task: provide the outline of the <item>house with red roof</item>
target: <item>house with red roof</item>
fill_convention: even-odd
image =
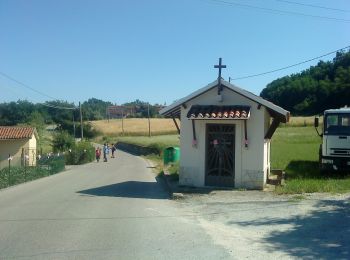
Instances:
[[[0,169],[9,166],[9,159],[12,166],[25,166],[23,165],[31,166],[36,166],[37,145],[38,135],[36,129],[32,127],[8,126],[0,126]]]

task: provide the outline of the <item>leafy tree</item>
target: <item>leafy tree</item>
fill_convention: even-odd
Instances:
[[[43,116],[37,111],[33,111],[28,118],[28,124],[32,126],[33,127],[35,127],[40,137],[42,136],[43,131],[45,128],[45,121]]]
[[[55,134],[54,133],[53,142],[53,151],[56,152],[63,152],[68,151],[68,150],[73,148],[74,146],[75,142],[74,138],[67,132],[65,131],[61,131]]]
[[[96,120],[100,120],[106,118],[106,110],[108,106],[114,105],[110,102],[106,102],[95,98],[91,98],[83,103],[82,102],[83,119],[86,120],[91,120],[89,121]]]
[[[134,109],[134,117],[144,118],[148,117],[148,113],[151,118],[158,117],[159,117],[159,113],[158,113],[160,105],[157,104],[153,105],[152,105],[147,102],[142,101],[138,99],[135,100],[135,101],[127,103],[124,103],[123,106],[133,107]],[[149,108],[149,112],[148,110]]]
[[[329,108],[338,108],[346,105],[350,105],[350,51],[346,52],[338,52],[332,62],[328,62],[320,61],[317,66],[313,66],[299,73],[277,79],[268,84],[262,91],[260,96],[288,110],[297,115],[308,115],[320,113]]]
[[[16,125],[20,123],[23,123],[27,121],[31,113],[35,110],[35,107],[31,102],[19,100],[17,102],[3,103],[0,107],[0,124],[3,125]]]

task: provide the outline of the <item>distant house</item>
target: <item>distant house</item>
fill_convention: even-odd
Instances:
[[[116,106],[108,106],[107,109],[107,116],[109,119],[116,118],[124,118],[129,117],[129,116],[134,114],[135,110],[134,107],[124,106],[120,106],[114,105]]]
[[[16,126],[14,127],[4,126],[0,126],[0,169],[8,166],[10,157],[11,161],[11,165],[15,166],[26,165],[35,167],[36,163],[37,143],[38,137],[36,129],[32,127],[20,127]]]
[[[166,117],[179,118],[181,121],[181,132],[177,124],[180,135],[180,144],[181,148],[179,181],[181,185],[201,187],[206,186],[218,186],[253,189],[263,189],[270,171],[270,141],[280,122],[289,122],[289,112],[278,106],[224,80],[216,80],[210,84],[181,99],[159,112]]]

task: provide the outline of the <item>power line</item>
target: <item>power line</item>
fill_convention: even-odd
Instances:
[[[35,89],[20,81],[15,79],[12,77],[0,71],[0,75],[1,75],[6,78],[17,83],[18,84],[27,88],[39,94],[47,97],[51,99],[55,99],[55,98],[48,95]]]
[[[350,12],[350,10],[341,9],[328,7],[316,5],[301,3],[292,1],[282,0],[276,0],[274,1],[282,2],[290,4],[305,6],[310,7],[316,8],[329,10],[343,12]]]
[[[298,16],[309,17],[334,21],[350,23],[350,20],[346,19],[332,17],[315,15],[308,14],[290,11],[286,11],[282,10],[269,8],[256,6],[252,5],[244,4],[235,2],[231,2],[222,0],[211,0],[211,1],[216,3],[228,5],[233,6],[238,6],[245,7],[253,9],[261,10],[265,11],[274,12],[272,13],[286,14]]]
[[[261,73],[245,76],[234,78],[232,78],[230,77],[231,80],[237,80],[249,78],[260,76],[272,73],[283,70],[300,65],[306,63],[316,60],[329,55],[345,50],[350,48],[350,45],[340,49],[327,53],[317,57],[300,62],[295,64],[284,67]]]
[[[75,108],[70,108],[59,106],[51,105],[47,103],[42,103],[38,102],[35,104],[41,105],[52,108],[61,109],[77,109]],[[10,91],[11,91],[17,95],[23,95],[24,100],[27,100],[27,98],[21,93],[17,91],[10,87],[3,85],[0,86],[0,87],[4,87],[8,89]]]
[[[20,85],[37,93],[41,95],[49,98],[54,100],[58,100],[57,99],[44,93],[37,90],[22,82],[12,77],[5,73],[0,71],[0,75],[1,75],[6,78]],[[59,109],[63,109],[72,110],[76,109],[75,107],[71,108],[72,107],[65,107],[52,105],[45,103],[38,103],[38,104],[49,107]]]
[[[73,110],[78,109],[75,107],[71,107],[73,108],[67,107],[58,106],[47,104],[49,103],[37,103],[37,104],[52,108],[58,109]]]

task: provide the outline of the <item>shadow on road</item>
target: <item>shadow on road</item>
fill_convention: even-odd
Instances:
[[[298,258],[315,259],[350,259],[350,202],[349,201],[320,201],[316,206],[317,210],[313,211],[308,215],[288,218],[270,219],[264,219],[256,221],[238,222],[230,222],[227,224],[238,224],[244,226],[257,226],[266,225],[270,226],[279,225],[291,225],[292,227],[284,231],[271,232],[265,239],[267,249],[270,251],[280,250]]]
[[[148,182],[130,181],[126,181],[128,182],[117,183],[109,185],[94,188],[80,191],[78,193],[87,195],[98,196],[119,197],[134,198],[157,199],[169,199],[169,195],[168,192],[164,191],[161,185],[157,182]]]

